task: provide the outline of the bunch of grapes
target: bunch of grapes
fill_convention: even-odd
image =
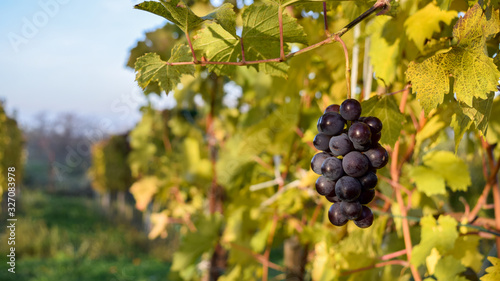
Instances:
[[[315,185],[318,193],[325,196],[327,200],[333,203],[328,212],[329,219],[332,224],[338,226],[345,225],[349,220],[353,220],[356,225],[361,228],[367,228],[373,224],[373,213],[366,205],[375,198],[375,187],[378,181],[376,170],[385,166],[388,161],[388,152],[378,143],[381,137],[382,123],[377,117],[361,117],[361,105],[357,100],[347,99],[340,106],[335,104],[327,107],[324,113],[319,119],[317,125],[319,133],[315,137],[313,143],[316,148],[322,151],[314,156],[311,161],[311,167],[314,172],[321,175],[317,180]]]

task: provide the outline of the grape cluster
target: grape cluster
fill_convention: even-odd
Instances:
[[[347,99],[340,106],[336,104],[328,106],[318,121],[317,126],[319,132],[315,137],[313,143],[316,148],[322,151],[314,156],[311,161],[311,167],[314,172],[321,175],[317,180],[315,185],[318,193],[334,204],[330,208],[328,214],[330,222],[334,225],[339,226],[345,225],[349,220],[353,220],[356,225],[361,228],[367,228],[373,224],[373,213],[366,205],[375,198],[375,187],[378,181],[376,170],[385,166],[388,161],[388,152],[378,143],[381,137],[382,123],[377,117],[361,117],[361,105],[357,100]]]

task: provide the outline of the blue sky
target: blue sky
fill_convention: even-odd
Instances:
[[[24,0],[1,0],[0,5],[0,98],[6,99],[8,113],[15,109],[22,124],[31,125],[37,113],[44,111],[52,115],[63,112],[71,112],[94,120],[107,118],[113,121],[115,131],[119,131],[131,125],[139,119],[138,107],[146,102],[136,84],[133,71],[125,68],[129,50],[135,45],[136,41],[143,38],[144,32],[156,29],[164,24],[165,20],[157,16],[133,9],[133,5],[141,2],[130,0],[92,0],[88,1],[74,0]]]

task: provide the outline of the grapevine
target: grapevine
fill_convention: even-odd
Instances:
[[[500,74],[498,67],[498,5],[490,2],[428,1],[390,2],[378,1],[369,8],[360,2],[268,1],[238,8],[226,3],[216,8],[206,4],[162,0],[140,3],[136,8],[154,13],[170,20],[165,27],[149,33],[132,51],[128,66],[135,69],[137,83],[148,93],[175,95],[178,106],[165,111],[143,110],[143,118],[130,135],[131,147],[129,161],[135,182],[132,191],[143,209],[149,204],[154,206],[155,234],[166,227],[166,221],[178,224],[184,236],[173,259],[172,269],[181,279],[268,280],[279,270],[281,279],[344,280],[371,280],[375,276],[383,280],[463,280],[464,275],[473,272],[480,277],[482,264],[487,267],[484,248],[499,242],[500,217],[491,215],[500,211],[498,191],[498,98],[494,97]],[[232,89],[239,88],[242,92],[234,107],[226,103]],[[272,257],[277,245],[284,245],[285,259],[282,263]],[[361,64],[356,52],[347,52],[353,45],[364,54]],[[361,31],[358,35],[347,33],[354,25]],[[303,13],[310,8],[312,17]],[[482,177],[473,172],[482,169]],[[362,64],[363,76],[357,74]],[[366,100],[357,99],[359,92]]]

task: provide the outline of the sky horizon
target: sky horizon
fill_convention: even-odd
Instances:
[[[41,111],[52,117],[65,113],[72,113],[82,118],[98,121],[107,120],[112,122],[111,132],[119,132],[131,127],[140,118],[139,107],[147,103],[141,90],[136,84],[134,71],[125,67],[130,49],[135,46],[137,41],[144,39],[144,34],[164,25],[167,21],[159,17],[133,8],[140,1],[124,0],[90,1],[54,0],[24,1],[9,0],[0,2],[0,75],[3,83],[0,83],[0,99],[5,100],[7,114],[17,111],[17,118],[20,124],[28,127],[36,121],[37,116]],[[165,98],[154,98],[155,102],[159,104],[165,103]]]

